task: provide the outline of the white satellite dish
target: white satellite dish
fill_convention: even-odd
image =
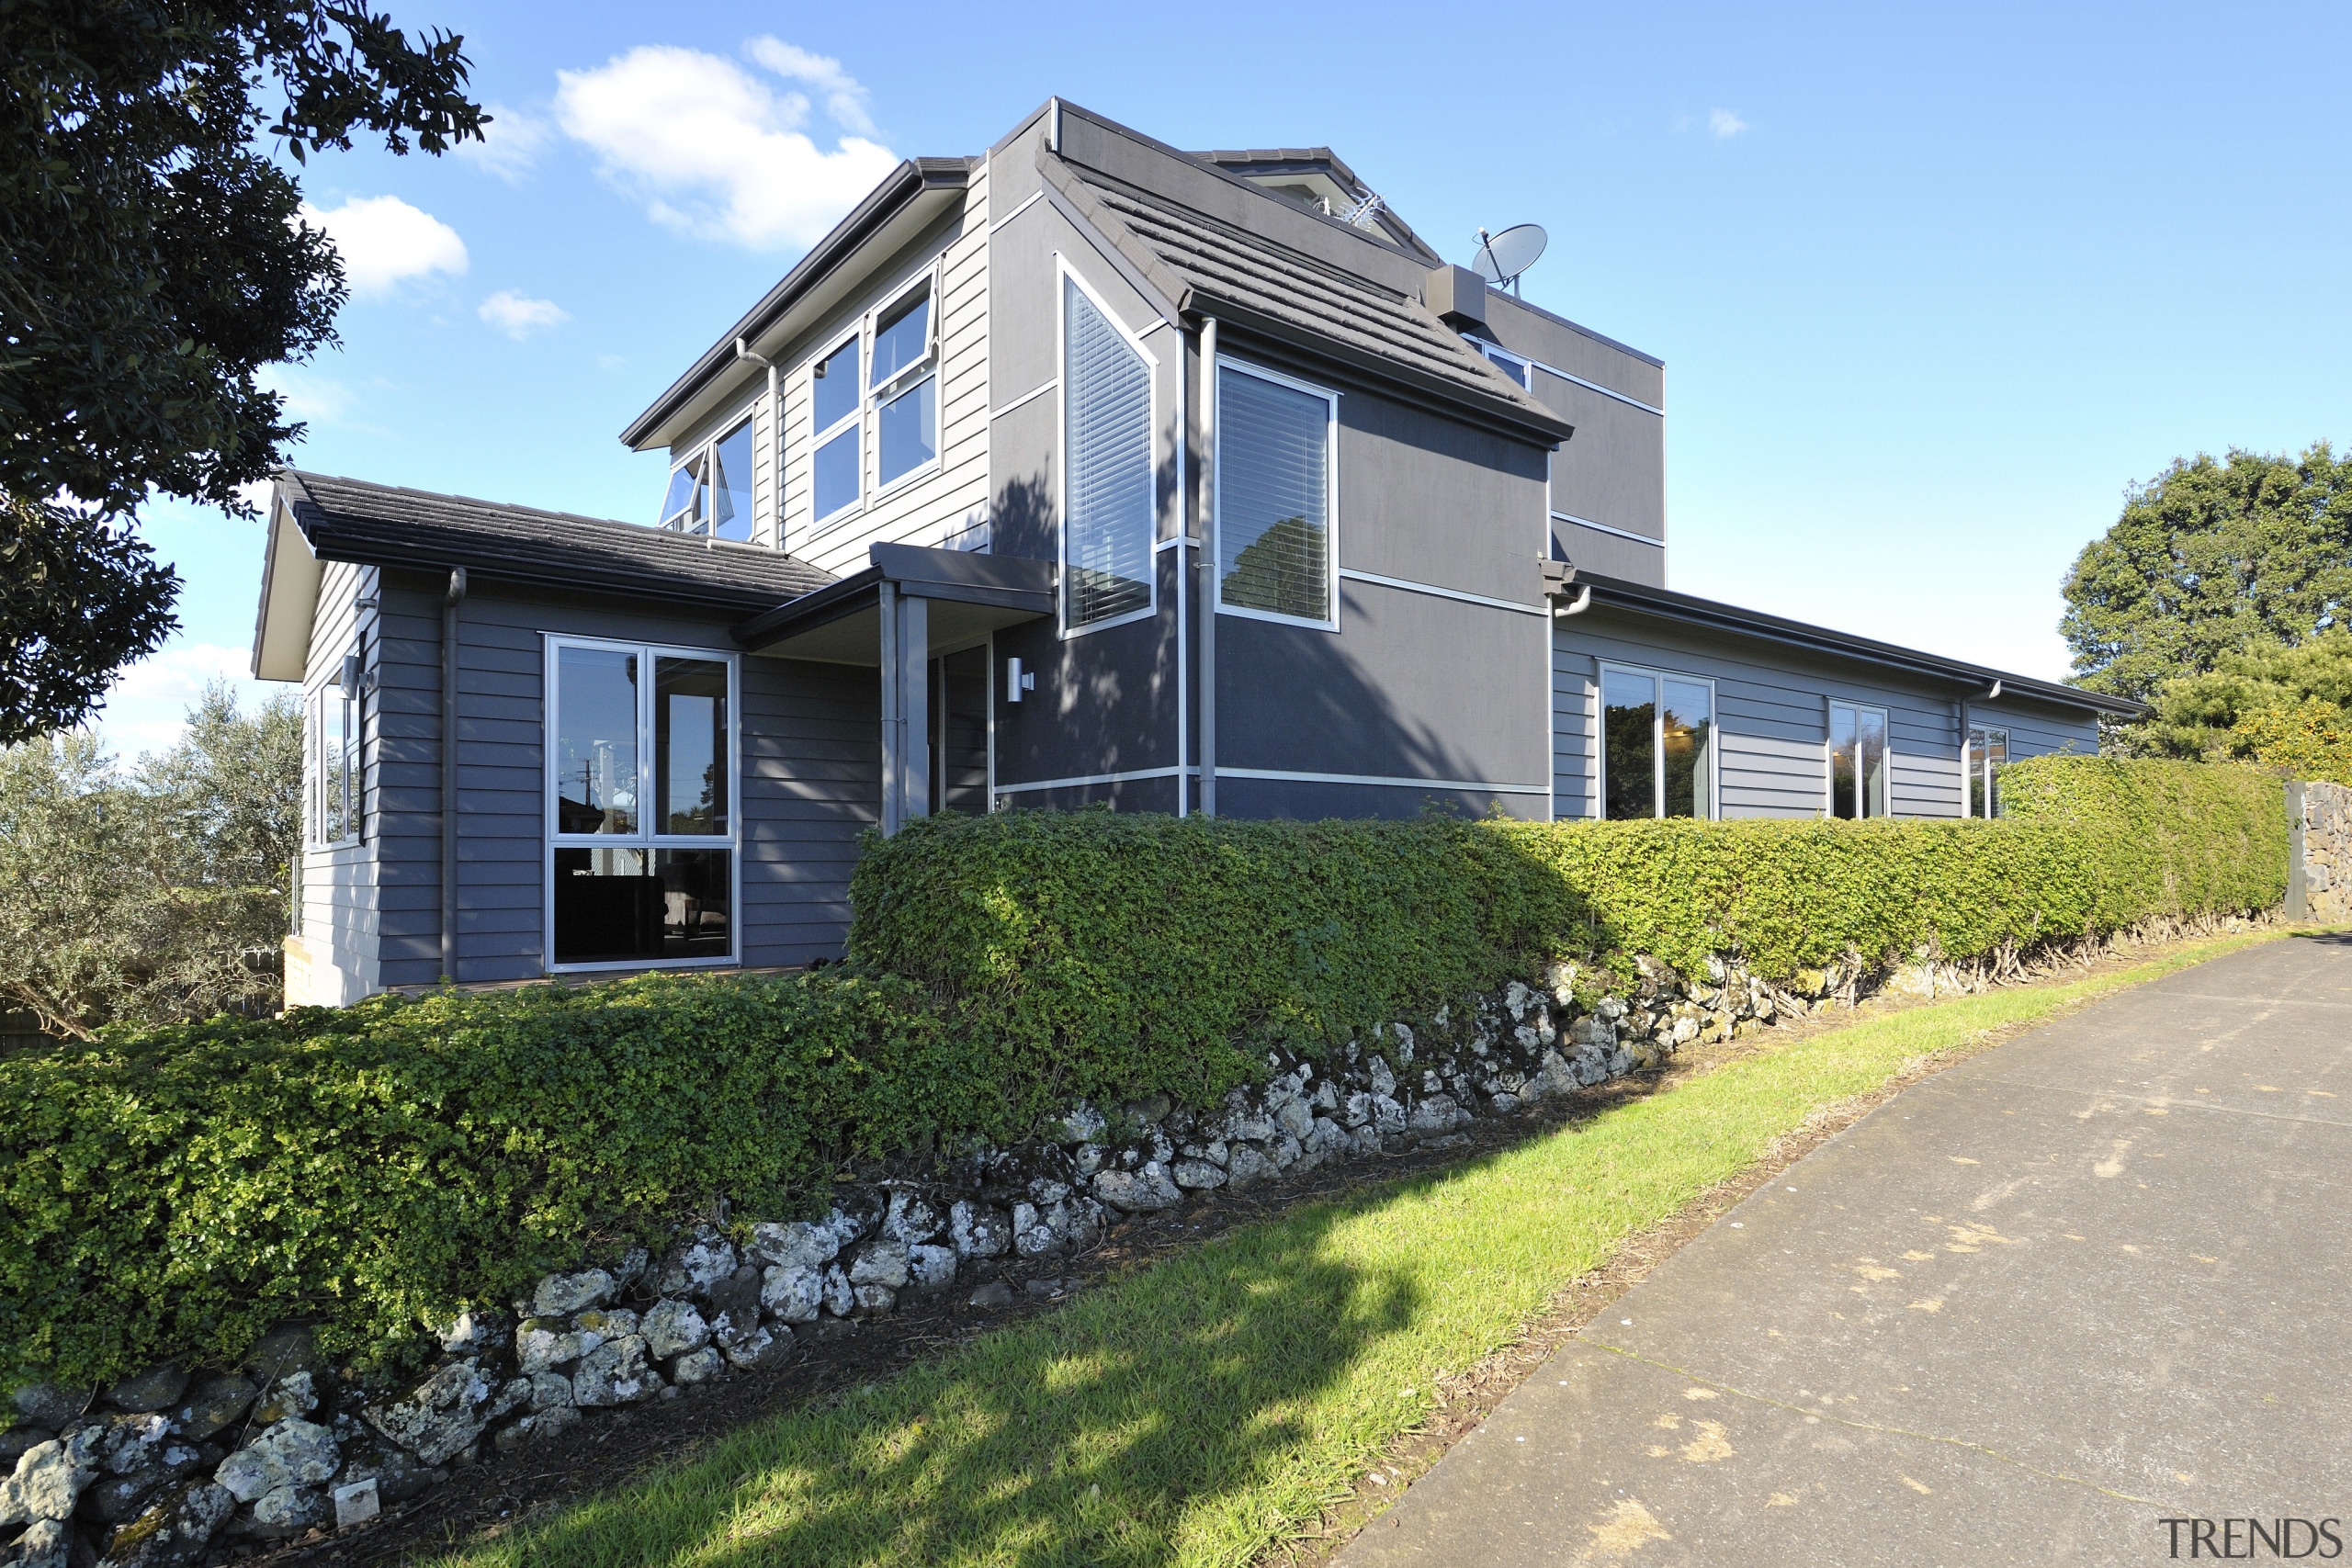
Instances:
[[[1516,290],[1519,277],[1542,256],[1549,241],[1545,231],[1536,223],[1519,224],[1490,237],[1483,228],[1478,231],[1480,245],[1472,265],[1490,285]]]

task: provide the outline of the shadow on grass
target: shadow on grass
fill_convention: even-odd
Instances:
[[[1335,1397],[1345,1413],[1351,1370],[1381,1340],[1413,1329],[1424,1305],[1411,1268],[1339,1260],[1325,1245],[1334,1225],[1444,1179],[1432,1172],[1246,1228],[1107,1285],[1055,1314],[1008,1328],[831,1404],[787,1414],[729,1434],[699,1460],[591,1500],[511,1539],[464,1554],[467,1562],[774,1563],[1155,1563],[1244,1557],[1278,1520],[1317,1502],[1295,1461],[1311,1436],[1300,1418],[1310,1405],[1328,1446]],[[1360,1418],[1368,1440],[1394,1427],[1394,1404],[1410,1390],[1364,1388]],[[1220,1501],[1245,1489],[1261,1495],[1265,1517],[1234,1517]]]

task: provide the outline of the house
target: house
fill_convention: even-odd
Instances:
[[[2095,742],[2107,698],[1674,592],[1666,584],[1663,365],[1453,266],[1326,148],[1182,152],[1057,99],[977,156],[904,163],[622,433],[673,463],[659,517],[606,522],[289,470],[272,498],[254,672],[304,686],[311,737],[310,842],[288,963],[288,999],[341,1003],[385,987],[678,966],[788,966],[839,953],[859,834],[933,812],[1078,807],[1251,817],[1410,816],[1430,806],[1520,817],[1986,815],[2006,758]]]

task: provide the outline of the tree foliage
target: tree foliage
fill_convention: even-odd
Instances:
[[[75,723],[96,703],[120,667],[154,651],[178,625],[170,608],[179,585],[175,570],[154,561],[147,547],[127,529],[79,509],[0,495],[0,746],[16,744]]]
[[[2303,778],[2340,779],[2352,784],[2352,627],[2335,626],[2294,647],[2258,643],[2220,655],[2211,670],[2167,679],[2153,694],[2154,717],[2130,728],[2121,738],[2129,748],[2143,754],[2219,760],[2243,758],[2290,770]]]
[[[345,285],[326,234],[300,221],[300,187],[263,143],[272,138],[297,161],[369,131],[394,152],[438,152],[481,130],[482,113],[463,93],[469,67],[457,37],[436,32],[415,43],[366,6],[309,0],[8,0],[0,6],[0,488],[18,546],[53,561],[84,551],[94,558],[63,592],[0,599],[0,651],[11,665],[0,688],[0,735],[12,739],[78,718],[95,697],[90,680],[152,649],[166,631],[175,582],[105,525],[158,491],[249,515],[239,490],[266,476],[299,433],[260,372],[328,344]],[[106,630],[78,637],[74,608]]]
[[[0,1004],[34,1014],[51,1032],[85,1038],[108,1021],[158,1023],[234,1010],[268,1010],[277,1005],[280,978],[245,955],[277,948],[286,933],[290,860],[299,852],[302,732],[299,704],[289,695],[242,715],[225,685],[215,685],[191,711],[188,735],[175,748],[125,773],[86,731],[65,732],[0,750]]]
[[[2079,555],[2063,588],[2068,604],[2062,624],[2079,683],[2092,690],[2147,700],[2166,679],[2214,671],[2225,657],[2243,649],[2297,645],[2352,615],[2352,457],[2338,458],[2323,440],[2294,457],[2233,449],[2222,463],[2203,455],[2176,461],[2162,476],[2130,491],[2119,520]]]

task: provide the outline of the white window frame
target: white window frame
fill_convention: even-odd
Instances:
[[[871,434],[873,487],[869,500],[873,504],[940,470],[944,462],[944,409],[943,293],[938,261],[926,265],[922,275],[886,293],[882,303],[866,312],[860,328],[866,344],[863,352],[862,399]],[[911,392],[926,374],[937,378],[933,399],[932,458],[887,481],[881,479],[880,422],[883,407]],[[878,385],[869,385],[880,319],[918,293],[928,295],[926,346],[923,355]]]
[[[1711,677],[1611,660],[1597,661],[1595,686],[1594,776],[1598,784],[1595,819],[1608,820],[1606,676],[1612,671],[1654,681],[1653,722],[1652,817],[1634,820],[1722,820],[1723,803],[1720,779],[1723,733],[1716,681]],[[1706,687],[1709,696],[1711,735],[1707,750],[1710,811],[1706,817],[1689,818],[1664,818],[1665,753],[1663,743],[1664,682],[1668,680]]]
[[[1887,782],[1886,820],[1894,818],[1894,753],[1891,710],[1883,705],[1831,696],[1824,699],[1825,738],[1822,750],[1824,792],[1821,814],[1823,819],[1835,819],[1835,710],[1841,706],[1856,711],[1858,745],[1860,732],[1860,715],[1872,712],[1880,716],[1885,741],[1884,761]],[[1857,791],[1865,788],[1859,754],[1857,760]],[[1858,816],[1853,820],[1879,819]]]
[[[1160,501],[1159,491],[1159,362],[1091,283],[1058,251],[1055,252],[1057,311],[1056,378],[1060,389],[1056,399],[1061,493],[1057,530],[1058,561],[1057,622],[1063,641],[1157,616],[1160,608],[1158,592]],[[1074,284],[1142,358],[1148,368],[1152,479],[1152,543],[1147,570],[1149,599],[1146,607],[1077,627],[1069,626],[1069,539],[1070,468],[1069,437],[1068,314],[1064,278]]]
[[[810,356],[798,373],[808,386],[808,414],[810,425],[808,451],[811,535],[821,532],[860,513],[864,509],[869,440],[865,425],[865,383],[867,360],[862,321],[832,338]],[[820,448],[854,425],[859,433],[857,495],[831,513],[816,513],[816,464]],[[816,367],[847,346],[854,348],[858,392],[850,412],[820,430],[816,425]]]
[[[1978,819],[1996,818],[1999,815],[1996,789],[1997,773],[1994,773],[1990,751],[1991,738],[1996,734],[2001,738],[2003,768],[2008,766],[2011,727],[2005,723],[1996,724],[1971,719],[1962,737],[1962,813],[1964,818]],[[1985,757],[1983,782],[1985,811],[1981,818],[1973,809],[1974,800],[1971,786],[1979,781],[1971,777],[1969,755],[1975,750],[1975,737],[1985,737]]]
[[[1464,334],[1464,341],[1470,343],[1483,356],[1498,368],[1508,369],[1504,360],[1518,367],[1519,374],[1514,378],[1521,388],[1532,395],[1534,361],[1492,342],[1471,334]]]
[[[1215,613],[1335,633],[1339,632],[1340,507],[1339,453],[1340,409],[1343,393],[1222,352],[1216,358],[1215,374],[1228,368],[1324,400],[1327,404],[1327,617],[1321,620],[1226,604],[1223,597],[1222,558],[1212,562],[1211,579],[1215,587]],[[1221,558],[1225,526],[1222,513],[1222,446],[1226,427],[1222,398],[1218,399],[1215,437],[1218,450],[1212,454],[1211,477],[1216,547]]]
[[[345,694],[339,677],[345,660],[338,659],[334,667],[337,677],[322,683],[311,695],[309,717],[310,739],[306,751],[314,786],[307,792],[311,809],[309,847],[319,850],[344,849],[362,841],[365,787],[360,739],[364,728],[361,693]],[[325,753],[327,704],[343,704],[345,720],[345,754],[335,775],[331,778]],[[343,836],[331,839],[325,835],[328,791],[336,786],[344,791]],[[349,657],[360,652],[356,643]]]
[[[757,544],[760,536],[756,485],[756,424],[760,398],[757,394],[744,402],[732,415],[713,426],[713,434],[688,449],[685,457],[673,462],[664,492],[665,501],[677,475],[684,470],[709,461],[721,443],[748,425],[752,425],[754,459],[751,537],[745,540],[725,540],[706,529],[690,529],[675,526],[671,516],[658,520],[656,526],[664,531],[730,544]],[[707,472],[697,476],[697,482],[707,491],[708,476]],[[682,512],[672,516],[686,515]]]
[[[742,829],[744,809],[741,751],[741,654],[719,649],[543,632],[543,822],[542,826],[543,967],[548,974],[733,967],[741,965],[742,948]],[[555,959],[555,852],[560,848],[658,850],[725,850],[729,855],[729,953],[725,957],[559,963]],[[554,728],[560,721],[560,651],[568,647],[632,653],[639,655],[637,803],[642,830],[629,835],[559,833],[559,784],[554,765]],[[729,805],[727,834],[688,835],[659,833],[650,829],[654,768],[653,660],[664,656],[724,662],[728,669]]]

